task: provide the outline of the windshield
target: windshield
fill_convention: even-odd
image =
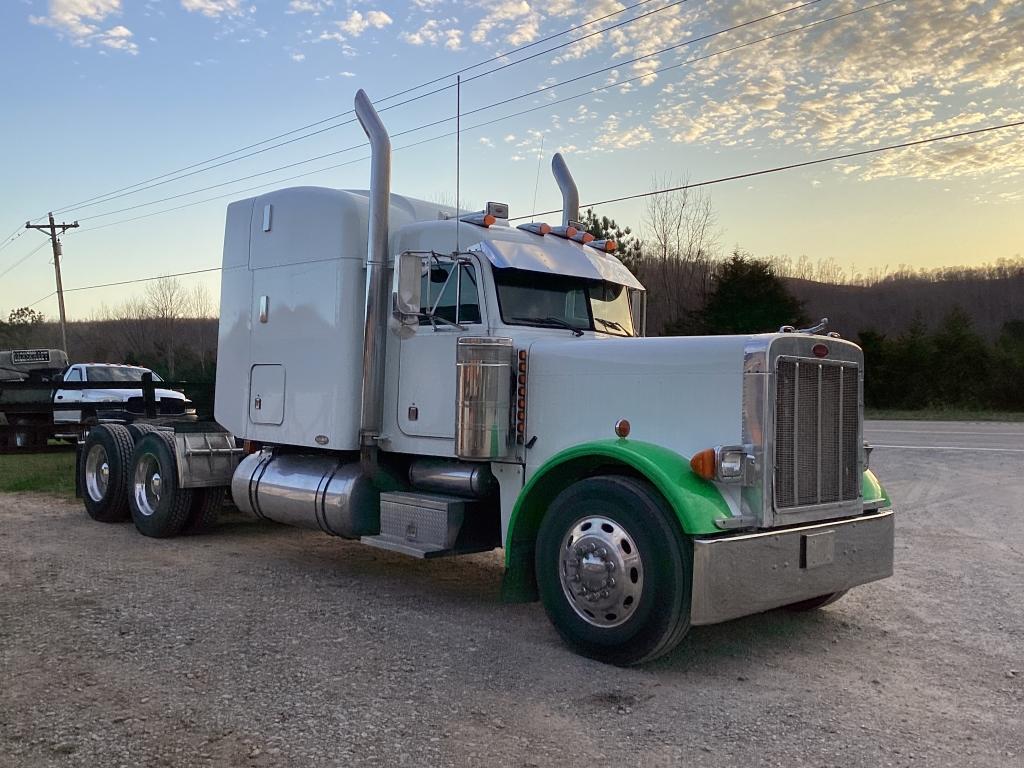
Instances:
[[[87,371],[88,380],[92,382],[126,382],[141,381],[142,375],[149,370],[139,367],[90,366]],[[153,381],[162,381],[159,375],[153,372]]]
[[[500,309],[503,321],[508,324],[592,330],[619,336],[635,336],[627,287],[618,284],[563,275],[556,275],[505,268],[494,270]]]

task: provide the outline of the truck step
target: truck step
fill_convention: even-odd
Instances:
[[[460,546],[459,535],[467,516],[473,514],[479,503],[468,499],[433,493],[411,492],[387,492],[380,495],[380,534],[375,536],[362,536],[361,543],[419,558],[429,558],[484,551],[493,547]]]

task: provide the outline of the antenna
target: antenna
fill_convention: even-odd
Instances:
[[[537,197],[539,185],[539,180],[541,169],[541,165],[543,157],[544,144],[545,140],[545,135],[542,131],[540,146],[538,153],[537,169],[535,183],[535,187],[533,199],[533,205],[532,210],[536,212],[537,206]],[[531,224],[534,220],[534,214],[531,214]]]
[[[461,75],[457,75],[456,100],[456,255],[460,250],[460,242],[459,238],[460,230],[461,213],[460,200],[460,152],[461,146],[460,142],[461,138]]]

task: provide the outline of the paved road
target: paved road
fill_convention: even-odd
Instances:
[[[1020,425],[870,423],[867,436],[880,445],[872,459],[898,506],[896,577],[858,589],[826,610],[810,614],[771,613],[693,631],[673,655],[643,669],[619,670],[576,657],[562,646],[537,605],[506,606],[499,603],[500,561],[495,553],[444,562],[415,561],[311,533],[231,518],[210,536],[159,541],[143,539],[129,526],[89,522],[78,505],[29,494],[0,496],[0,766],[351,766],[355,765],[550,766],[972,766],[1021,768],[1024,759],[1024,466]],[[1002,452],[924,450],[923,445],[1005,448]]]
[[[1024,423],[955,422],[868,421],[865,426],[865,437],[871,444],[888,449],[921,450],[937,449],[953,452],[973,451],[1015,454],[1024,454]]]

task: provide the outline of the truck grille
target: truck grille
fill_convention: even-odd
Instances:
[[[779,358],[777,365],[776,387],[774,494],[776,508],[782,510],[822,504],[834,504],[857,499],[860,491],[859,464],[859,372],[856,363],[786,358]]]

